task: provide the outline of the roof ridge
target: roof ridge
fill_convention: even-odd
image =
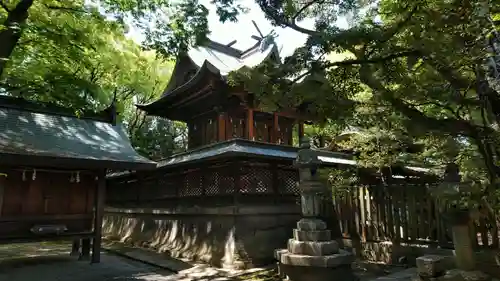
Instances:
[[[205,47],[212,49],[233,57],[237,58],[241,58],[243,51],[240,50],[235,48],[215,41],[210,39],[209,38],[207,43]]]
[[[107,110],[99,111],[99,112],[88,110],[83,111],[81,115],[76,115],[75,109],[58,105],[54,103],[48,102],[44,102],[28,100],[21,97],[16,97],[4,95],[0,95],[0,108],[5,108],[14,109],[22,111],[28,111],[42,114],[64,116],[74,118],[84,119],[104,122],[111,123],[111,119],[108,114]]]

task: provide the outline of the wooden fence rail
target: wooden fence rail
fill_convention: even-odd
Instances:
[[[451,228],[444,220],[444,213],[447,208],[440,203],[437,198],[432,197],[425,185],[398,185],[396,186],[352,186],[339,188],[334,193],[334,205],[339,218],[340,227],[345,238],[358,239],[379,242],[385,241],[436,245],[445,248],[453,247]],[[476,247],[499,248],[499,239],[497,222],[493,216],[484,216],[471,223],[473,234],[476,238]]]

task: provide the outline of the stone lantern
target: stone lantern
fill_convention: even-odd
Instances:
[[[276,257],[279,261],[280,272],[288,276],[289,280],[296,281],[318,281],[339,280],[346,281],[357,280],[351,269],[351,264],[354,260],[354,254],[339,248],[338,242],[332,239],[330,230],[327,229],[326,223],[319,218],[321,207],[321,193],[324,192],[324,187],[318,177],[317,170],[322,164],[318,157],[318,153],[310,148],[310,144],[309,139],[305,138],[301,142],[295,165],[299,170],[299,181],[298,185],[301,195],[301,208],[303,218],[297,222],[297,228],[293,230],[293,238],[289,239],[287,249],[279,250],[276,251]]]
[[[445,220],[452,228],[452,234],[454,247],[455,261],[458,269],[469,271],[474,270],[475,266],[474,254],[471,234],[470,229],[470,212],[468,208],[457,206],[457,208],[449,209],[444,215]],[[461,178],[458,167],[454,162],[447,165],[444,177],[444,182],[441,187],[441,192],[451,197],[460,198],[461,183],[460,185]]]

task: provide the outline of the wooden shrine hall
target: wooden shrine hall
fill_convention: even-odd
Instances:
[[[134,171],[115,173],[108,176],[107,206],[103,229],[108,237],[151,247],[178,256],[205,261],[215,265],[265,264],[274,260],[273,249],[284,246],[290,231],[300,215],[300,208],[297,203],[297,188],[298,172],[292,165],[299,149],[292,146],[294,137],[299,138],[304,135],[303,124],[308,120],[304,113],[294,108],[288,109],[284,112],[265,112],[260,110],[253,94],[230,86],[226,82],[228,74],[243,67],[254,67],[266,61],[280,63],[278,51],[272,35],[255,37],[257,43],[246,50],[240,50],[233,47],[232,43],[227,45],[211,41],[205,45],[190,49],[187,53],[179,55],[170,81],[163,95],[151,104],[136,105],[149,115],[186,122],[188,127],[188,152],[172,156],[159,162],[156,171]],[[347,154],[322,151],[321,162],[330,167],[355,166],[356,162]]]
[[[73,110],[47,104],[31,102],[17,98],[0,96],[0,243],[28,242],[50,240],[73,240],[82,239],[82,258],[88,258],[90,254],[91,240],[93,240],[92,262],[100,262],[101,230],[106,187],[105,174],[108,169],[139,170],[154,168],[157,164],[137,154],[131,145],[122,126],[116,124],[113,106],[101,113],[85,112],[76,118]]]

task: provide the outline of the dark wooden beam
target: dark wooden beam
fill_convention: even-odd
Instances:
[[[95,199],[95,207],[94,226],[94,230],[93,249],[91,263],[100,263],[100,256],[102,240],[102,224],[103,220],[104,208],[106,189],[106,180],[105,175],[106,175],[105,171],[101,171],[98,177],[98,182],[96,188],[96,192],[94,197]]]

